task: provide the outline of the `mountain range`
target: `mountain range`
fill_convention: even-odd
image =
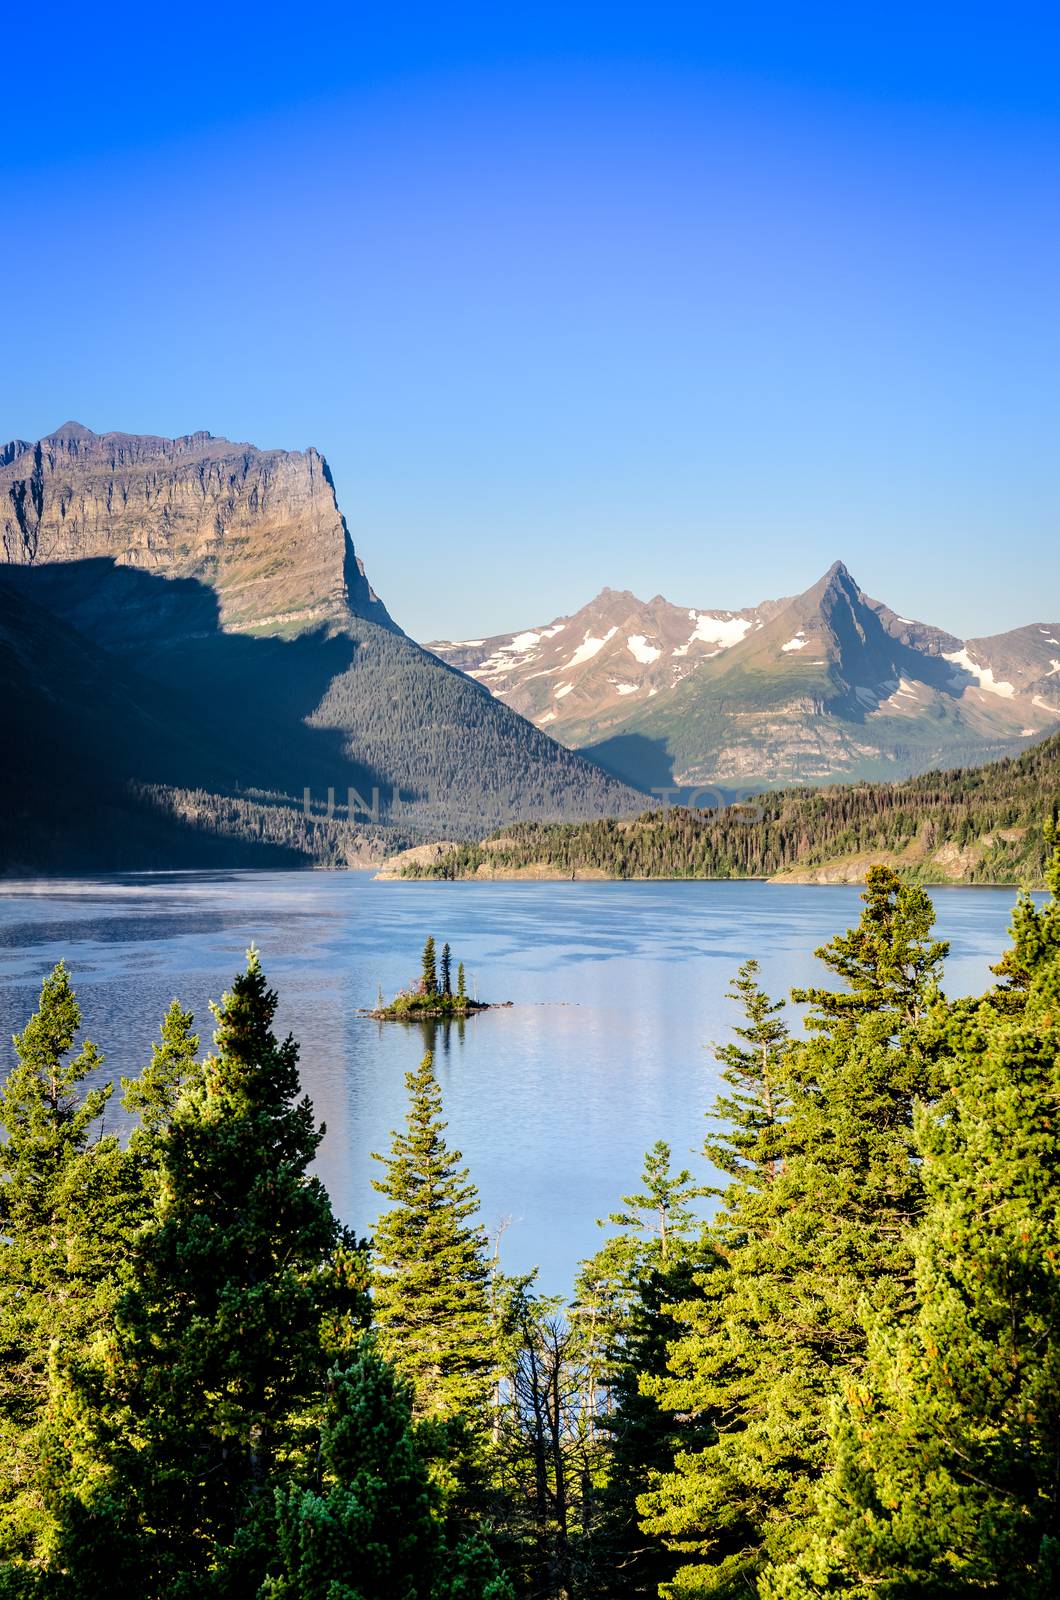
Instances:
[[[739,611],[688,608],[607,588],[581,610],[539,626],[489,638],[432,642],[427,648],[487,687],[494,696],[621,778],[644,789],[712,787],[728,794],[787,784],[902,778],[937,767],[975,764],[1016,752],[1060,726],[1060,623],[1038,623],[990,637],[962,640],[941,629],[903,617],[865,593],[840,561],[800,596],[773,600]]]
[[[285,865],[358,860],[402,839],[473,836],[511,817],[591,816],[637,809],[643,799],[408,638],[371,588],[351,540],[327,463],[317,451],[262,450],[199,432],[177,439],[92,431],[72,422],[37,442],[15,440],[0,449],[0,692],[5,760],[0,779],[0,868],[81,870],[223,862]]]

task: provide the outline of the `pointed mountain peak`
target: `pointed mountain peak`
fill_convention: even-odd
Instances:
[[[814,606],[842,597],[854,600],[862,600],[864,596],[859,584],[842,561],[835,561],[821,579],[796,600],[796,604],[808,602]]]
[[[71,440],[88,440],[98,437],[94,432],[76,421],[70,420],[61,425],[49,437],[54,439]]]
[[[57,427],[53,434],[48,434],[48,438],[53,438],[66,445],[73,443],[83,445],[100,436],[81,422],[64,422],[61,427]]]

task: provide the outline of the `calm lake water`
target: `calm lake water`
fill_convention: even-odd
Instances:
[[[825,974],[811,951],[858,918],[858,889],[741,883],[374,883],[368,873],[244,873],[138,875],[94,880],[0,883],[0,1037],[5,1043],[33,1010],[42,977],[61,956],[70,965],[89,1036],[106,1052],[108,1076],[136,1072],[147,1058],[159,1019],[174,994],[193,1009],[205,1040],[213,1028],[208,1006],[236,973],[252,940],[280,997],[279,1025],[301,1043],[303,1081],[328,1129],[318,1164],[342,1219],[368,1233],[379,1208],[370,1152],[383,1150],[405,1107],[404,1075],[424,1053],[422,1030],[372,1022],[357,1012],[415,977],[424,936],[448,939],[482,999],[514,1001],[512,1008],[482,1014],[434,1042],[451,1138],[462,1149],[482,1196],[482,1219],[490,1230],[507,1218],[502,1258],[510,1271],[539,1265],[545,1290],[568,1290],[578,1260],[597,1247],[603,1235],[594,1224],[637,1184],[643,1151],[661,1137],[695,1170],[705,1111],[719,1081],[710,1045],[724,1036],[734,1013],[724,994],[738,963],[754,954],[775,994]],[[953,995],[980,990],[1004,945],[1014,892],[951,888],[935,892],[939,935],[952,941],[945,988]]]

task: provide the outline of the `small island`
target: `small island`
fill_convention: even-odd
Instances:
[[[429,935],[423,948],[420,978],[416,984],[401,992],[388,1003],[383,1002],[381,990],[377,1006],[368,1013],[372,1018],[383,1020],[414,1021],[440,1019],[463,1018],[481,1011],[494,1008],[490,1003],[471,998],[467,993],[464,962],[458,962],[455,989],[453,985],[450,944],[443,944],[439,962],[434,937]]]

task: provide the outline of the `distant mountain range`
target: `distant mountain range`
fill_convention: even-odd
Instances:
[[[1060,727],[1060,623],[1038,623],[987,638],[961,640],[940,629],[902,617],[863,591],[841,561],[803,594],[736,612],[679,607],[658,596],[646,603],[627,591],[604,590],[579,612],[519,632],[475,640],[433,642],[426,647],[488,688],[494,696],[623,779],[644,788],[714,786],[727,793],[787,784],[901,778],[936,767],[979,763],[1014,752]]]
[[[264,451],[199,432],[176,440],[92,431],[70,422],[44,439],[0,446],[0,698],[4,760],[0,778],[0,870],[79,870],[224,862],[291,864],[356,860],[400,839],[472,836],[513,817],[591,816],[639,808],[643,799],[406,637],[372,589],[351,542],[327,464],[318,451]]]

